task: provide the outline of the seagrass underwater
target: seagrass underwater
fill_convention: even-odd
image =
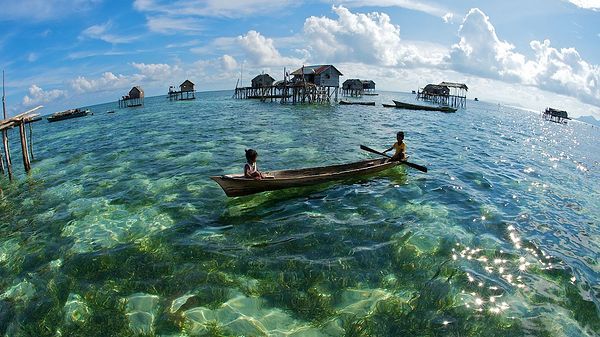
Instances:
[[[496,104],[474,102],[452,114],[383,108],[380,102],[409,101],[411,94],[384,92],[367,98],[378,105],[288,105],[231,99],[232,91],[197,93],[197,100],[172,102],[162,97],[147,97],[143,107],[119,109],[112,103],[88,107],[95,115],[53,123],[34,124],[35,156],[30,176],[20,175],[13,183],[0,179],[0,335],[15,336],[401,336],[592,336],[600,333],[598,257],[600,253],[600,172],[599,128],[573,121],[566,125],[544,121],[540,115]],[[427,174],[403,165],[366,177],[229,199],[209,176],[243,173],[246,148],[257,149],[261,171],[333,165],[382,158],[360,149],[360,143],[382,151],[394,143],[397,131],[403,131],[410,161],[428,168]]]

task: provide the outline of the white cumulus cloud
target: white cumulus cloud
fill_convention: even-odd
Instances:
[[[585,9],[588,9],[596,11],[600,11],[600,0],[569,0],[569,2],[570,2],[578,7]]]
[[[451,68],[465,73],[535,86],[553,92],[577,97],[584,102],[596,105],[600,104],[600,67],[586,62],[574,48],[564,48],[558,49],[551,47],[550,40],[540,41],[532,41],[530,44],[535,56],[530,60],[523,54],[516,52],[514,45],[498,38],[494,27],[487,16],[479,9],[470,9],[458,31],[460,41],[453,46],[447,60]]]
[[[28,95],[24,96],[22,104],[27,107],[30,106],[49,103],[57,100],[66,96],[66,92],[63,90],[55,89],[46,91],[40,87],[33,83],[28,90]]]
[[[275,47],[273,39],[267,38],[258,32],[251,30],[245,35],[239,36],[236,38],[236,42],[241,48],[250,63],[257,66],[276,66],[297,65],[302,63],[302,60],[295,58],[282,56],[277,48]]]
[[[132,63],[133,67],[139,71],[139,75],[145,80],[156,81],[162,81],[169,80],[175,77],[179,76],[182,70],[178,65],[159,64]]]
[[[237,62],[234,57],[226,54],[220,58],[221,64],[221,68],[226,71],[231,71],[236,69],[238,65]]]
[[[353,13],[343,6],[335,7],[331,9],[338,16],[337,20],[326,17],[316,17],[312,16],[306,19],[304,26],[305,39],[312,59],[323,60],[320,62],[362,62],[387,66],[423,65],[430,64],[438,64],[442,61],[443,55],[422,50],[400,39],[400,27],[392,23],[388,14],[375,12],[371,13]]]
[[[111,72],[104,72],[102,76],[96,79],[90,79],[83,76],[80,76],[70,81],[71,87],[78,93],[103,92],[126,88],[133,85],[134,79],[139,79],[139,76],[132,76],[116,75]]]

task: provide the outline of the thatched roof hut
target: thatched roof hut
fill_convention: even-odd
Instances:
[[[376,85],[374,81],[370,80],[364,80],[362,81],[363,89],[368,90],[374,90]]]
[[[363,82],[359,79],[347,79],[347,80],[343,82],[342,87],[343,90],[362,90],[363,88]]]
[[[276,79],[272,78],[269,74],[262,74],[257,76],[251,80],[251,84],[253,88],[258,88],[272,86],[275,80]]]
[[[443,81],[438,85],[443,86],[450,88],[454,88],[461,89],[467,91],[468,91],[468,89],[467,85],[462,83],[448,82]]]
[[[427,84],[423,89],[422,93],[425,95],[447,96],[449,95],[450,91],[450,90],[447,86],[441,85],[431,84]]]

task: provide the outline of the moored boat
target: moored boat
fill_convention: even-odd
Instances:
[[[444,106],[433,106],[421,105],[406,103],[399,101],[393,100],[394,103],[396,108],[413,110],[436,111],[444,112],[448,113],[452,113],[457,111],[457,109],[455,108]]]
[[[342,100],[338,103],[341,105],[362,105],[371,106],[375,106],[375,102],[373,101],[369,101],[365,102],[361,101],[346,101]]]
[[[90,114],[90,110],[72,109],[64,111],[55,113],[50,116],[47,117],[48,122],[52,122],[64,120],[73,118],[82,117],[87,115]]]
[[[308,186],[343,179],[362,176],[378,172],[400,165],[402,164],[397,161],[390,161],[387,159],[374,159],[345,164],[329,166],[288,170],[264,172],[267,178],[261,180],[257,180],[250,178],[246,178],[243,174],[214,176],[210,177],[219,184],[228,197],[232,197],[248,195],[261,192],[297,187]]]

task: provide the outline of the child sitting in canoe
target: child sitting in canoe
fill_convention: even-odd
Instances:
[[[247,162],[244,167],[244,176],[247,178],[252,178],[258,180],[264,179],[263,172],[258,171],[256,162],[258,155],[257,151],[250,149],[246,149],[245,152]]]
[[[385,153],[394,149],[395,149],[395,154],[392,156],[391,160],[396,161],[405,161],[406,159],[406,144],[403,142],[404,138],[404,132],[401,131],[397,133],[397,142],[393,144],[390,148],[384,151],[384,153]]]

